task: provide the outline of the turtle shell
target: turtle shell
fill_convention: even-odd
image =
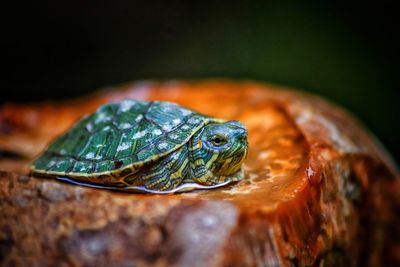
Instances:
[[[195,133],[212,119],[209,118],[173,103],[154,101],[124,100],[120,102],[103,105],[95,112],[86,116],[65,133],[55,140],[31,166],[33,172],[46,175],[73,176],[99,176],[104,174],[109,175],[127,168],[136,169],[144,164],[158,159],[176,150],[186,143]]]

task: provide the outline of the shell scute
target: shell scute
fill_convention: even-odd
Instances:
[[[76,161],[71,172],[78,173],[86,173],[90,172],[93,168],[93,164],[89,162],[77,161]],[[58,171],[58,168],[57,169]]]
[[[66,172],[71,168],[72,160],[70,159],[68,160],[64,159],[62,160],[58,160],[56,164],[57,171],[58,170],[60,170]]]
[[[115,165],[113,161],[108,160],[106,161],[102,161],[96,164],[95,173],[102,173],[107,172],[113,170]]]

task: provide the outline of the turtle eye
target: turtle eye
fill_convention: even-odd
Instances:
[[[211,136],[209,140],[210,140],[213,145],[218,146],[225,145],[223,144],[227,143],[227,141],[226,137],[225,137],[221,135],[215,135]]]

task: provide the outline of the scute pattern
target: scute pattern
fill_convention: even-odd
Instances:
[[[147,162],[153,161],[174,151],[188,141],[192,135],[208,122],[209,118],[172,103],[155,101],[123,100],[123,101],[104,105],[95,112],[85,117],[74,125],[71,129],[52,143],[48,148],[32,165],[34,170],[38,172],[60,175],[72,175],[81,176],[87,174],[94,175],[122,171],[126,173],[133,172],[136,167],[141,166]]]

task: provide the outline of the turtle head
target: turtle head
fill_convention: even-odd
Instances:
[[[247,135],[248,135],[246,127],[238,121],[226,121],[228,122],[216,123],[212,123],[205,126],[199,137],[198,146],[199,151],[196,155],[201,155],[202,172],[205,174],[197,181],[205,184],[212,184],[225,182],[225,180],[238,180],[242,178],[237,176],[241,168],[241,166],[247,155],[248,147]]]

